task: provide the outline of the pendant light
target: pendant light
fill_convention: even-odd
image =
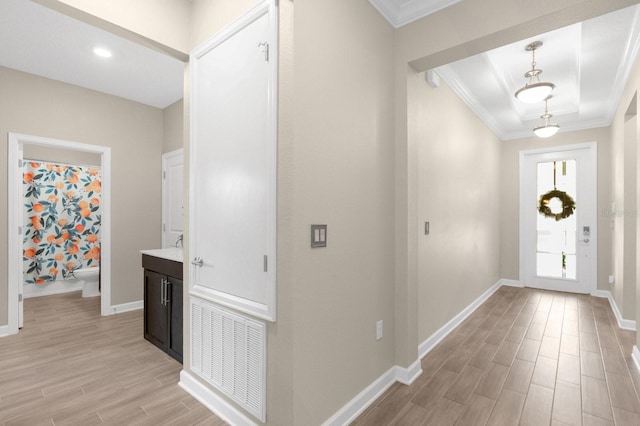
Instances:
[[[559,125],[550,123],[549,124],[549,120],[553,115],[548,113],[548,108],[547,103],[550,98],[552,98],[552,95],[550,95],[544,99],[545,105],[545,113],[540,117],[544,120],[544,124],[541,125],[534,128],[534,132],[538,137],[545,138],[550,137],[556,134],[559,129]]]
[[[542,72],[540,69],[536,69],[535,51],[544,44],[540,41],[536,41],[529,44],[524,49],[532,52],[532,69],[526,72],[524,75],[528,80],[524,87],[521,88],[515,92],[515,97],[525,103],[535,103],[543,101],[546,97],[550,95],[555,86],[553,83],[547,82],[541,82],[539,77]]]

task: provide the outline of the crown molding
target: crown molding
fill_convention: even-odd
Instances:
[[[523,128],[516,131],[507,131],[500,126],[493,116],[467,89],[453,69],[447,65],[436,68],[436,70],[441,79],[444,80],[449,87],[467,106],[498,138],[504,141],[526,138],[534,136],[533,127],[529,128]],[[612,117],[602,117],[589,120],[581,120],[576,122],[568,123],[559,122],[560,126],[560,132],[569,132],[611,126]],[[612,96],[612,99],[617,96],[618,100],[621,95],[621,90],[620,94]],[[630,73],[630,71],[630,69],[621,73]],[[615,112],[615,103],[613,110]]]

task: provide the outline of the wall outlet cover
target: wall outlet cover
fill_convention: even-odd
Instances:
[[[381,340],[383,337],[383,320],[379,320],[376,324],[376,340]]]

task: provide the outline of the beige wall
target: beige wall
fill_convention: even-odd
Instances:
[[[614,268],[615,282],[611,287],[611,291],[622,314],[625,319],[635,320],[640,317],[640,292],[636,266],[639,260],[637,256],[639,252],[636,248],[639,215],[637,173],[639,163],[637,145],[640,138],[637,120],[637,93],[640,88],[640,64],[637,59],[619,103],[611,125],[612,151],[612,194],[611,201],[616,201],[616,213],[613,218],[613,236],[612,259]],[[636,344],[640,344],[640,332]]]
[[[142,300],[143,294],[139,249],[160,247],[161,197],[161,184],[160,175],[162,147],[162,110],[85,89],[0,67],[0,135],[6,138],[7,132],[13,132],[111,147],[112,155],[112,305]],[[7,173],[0,173],[0,241],[7,241]],[[6,298],[0,298],[0,325],[7,324],[7,309]],[[0,270],[7,271],[7,245],[0,245]],[[0,150],[0,170],[7,170],[7,150]],[[0,294],[7,294],[6,274],[0,276]]]
[[[184,120],[184,102],[182,99],[167,107],[162,111],[163,119],[163,153],[169,152],[183,148]]]
[[[393,30],[366,0],[347,2],[334,0],[319,2],[280,2],[278,221],[278,322],[268,325],[268,424],[320,424],[393,365],[394,347],[393,280]],[[217,2],[195,1],[193,11],[192,41],[195,45],[242,13],[241,6],[250,7],[257,2]],[[328,248],[312,250],[309,245],[309,226],[313,223],[328,223]],[[374,326],[377,320],[384,320],[384,338],[376,343]],[[331,32],[326,31],[327,21],[332,21]]]
[[[503,176],[500,187],[501,203],[505,212],[512,212],[502,216],[501,271],[501,278],[513,280],[519,280],[519,188],[519,155],[521,151],[588,142],[597,142],[597,154],[598,158],[597,173],[598,179],[597,186],[598,190],[597,199],[598,223],[598,248],[597,252],[598,260],[598,275],[597,279],[598,289],[609,290],[608,275],[612,274],[611,255],[612,234],[611,225],[611,219],[607,213],[611,202],[611,153],[610,128],[606,127],[581,131],[567,132],[560,132],[551,138],[543,139],[534,136],[521,139],[504,141],[502,145],[501,165]]]
[[[409,108],[417,108],[419,170],[418,184],[419,234],[419,342],[424,341],[496,283],[500,280],[500,253],[501,217],[509,215],[512,211],[500,205],[500,184],[504,162],[500,159],[502,143],[444,82],[437,88],[429,87],[422,72],[409,79]],[[430,221],[430,234],[424,235],[424,221]]]
[[[190,51],[198,46],[246,12],[262,0],[191,0],[190,27],[189,40],[190,38]]]
[[[294,424],[318,424],[330,416],[394,364],[394,248],[393,217],[394,199],[393,164],[393,29],[366,0],[295,2],[294,77],[294,124],[292,169],[284,171],[292,174],[292,226],[293,246],[291,285],[293,290]],[[324,249],[309,249],[309,226],[313,223],[328,223],[328,246]],[[384,339],[375,341],[376,320],[384,321]]]

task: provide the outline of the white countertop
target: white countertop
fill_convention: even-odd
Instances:
[[[178,262],[183,262],[183,252],[182,248],[178,247],[168,247],[170,248],[141,250],[140,253],[160,258],[162,258]]]

